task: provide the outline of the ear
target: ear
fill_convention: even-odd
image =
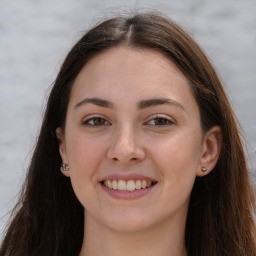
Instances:
[[[62,129],[58,127],[56,130],[56,135],[58,139],[59,143],[59,152],[62,159],[62,162],[68,164],[68,160],[66,148],[65,138],[64,133]],[[61,169],[62,174],[68,177],[70,176],[70,172],[69,170],[63,171],[61,167],[60,171]]]
[[[197,171],[197,176],[204,176],[211,172],[215,166],[219,158],[220,152],[221,151],[222,137],[221,128],[218,126],[214,126],[206,133],[203,139],[202,150],[202,152],[199,167]],[[204,166],[205,170],[203,172],[202,169]]]

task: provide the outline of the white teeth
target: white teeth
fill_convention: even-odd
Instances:
[[[118,190],[123,190],[121,191],[126,190],[126,182],[123,180],[119,180],[118,183]]]
[[[141,185],[143,189],[145,189],[147,185],[147,182],[144,180],[143,180]]]
[[[107,182],[106,186],[110,188],[114,188],[112,187],[112,183],[109,179],[108,181],[107,179],[106,184]]]
[[[126,185],[126,189],[129,191],[134,191],[135,189],[135,182],[133,180],[129,180]]]
[[[135,185],[136,189],[141,189],[141,181],[139,180],[137,180]]]
[[[152,181],[140,180],[135,180],[137,181],[131,180],[127,181],[121,180],[105,180],[103,183],[105,186],[111,189],[123,191],[132,191],[141,189],[145,189],[146,187],[150,187],[153,183]]]
[[[118,184],[116,180],[113,180],[112,184],[112,188],[115,190],[119,189],[118,188]]]

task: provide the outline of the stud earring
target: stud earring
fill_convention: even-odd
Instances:
[[[202,167],[201,170],[203,173],[207,172],[207,168],[206,167]]]
[[[69,171],[70,169],[68,164],[62,163],[60,170],[66,172],[64,171]]]

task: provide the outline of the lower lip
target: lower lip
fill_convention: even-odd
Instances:
[[[123,191],[111,189],[107,187],[102,184],[100,184],[104,191],[108,193],[111,197],[118,199],[124,199],[128,200],[137,199],[147,194],[154,188],[156,184],[152,186],[148,187],[144,189],[140,189],[132,191]]]

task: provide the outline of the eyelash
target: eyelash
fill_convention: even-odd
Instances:
[[[105,126],[109,126],[112,124],[103,117],[99,116],[94,116],[82,121],[82,125],[92,128],[97,128]],[[170,126],[174,124],[174,122],[168,118],[161,116],[154,116],[154,117],[144,123],[144,125],[161,128],[163,127]],[[160,121],[160,124],[156,124],[157,121]],[[95,122],[98,122],[98,124],[95,124]],[[101,124],[99,123],[103,122],[105,123]],[[154,124],[151,123],[153,120]],[[93,122],[93,124],[92,124],[89,122]]]
[[[173,121],[168,118],[161,116],[155,116],[145,123],[145,124],[151,126],[155,126],[159,128],[160,128],[173,125],[174,123]],[[163,124],[156,124],[156,121],[159,121]],[[150,122],[151,122],[154,121],[154,124],[150,124]],[[162,123],[163,121],[164,123],[164,124]]]
[[[96,128],[104,126],[108,126],[112,124],[109,122],[104,118],[100,116],[94,116],[82,121],[82,125],[84,125],[91,128]],[[96,124],[93,122],[98,121],[99,121],[99,120],[104,122],[104,124]],[[94,124],[90,124],[91,120]]]

